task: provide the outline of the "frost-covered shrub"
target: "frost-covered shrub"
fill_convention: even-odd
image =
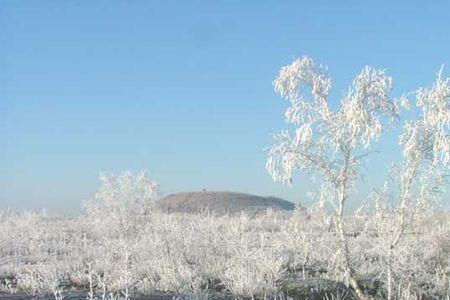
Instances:
[[[159,197],[159,184],[149,178],[146,172],[142,172],[135,177],[129,170],[118,176],[110,173],[101,174],[100,177],[102,184],[92,200],[86,201],[85,206],[89,219],[98,226],[101,226],[105,232],[120,234],[124,232],[128,234],[136,230],[140,223],[145,223],[150,214],[154,203]]]
[[[329,225],[330,215],[323,212],[306,213],[302,210],[287,214],[273,212],[251,217],[245,214],[229,216],[168,214],[153,211],[144,222],[135,224],[136,230],[131,234],[120,231],[105,232],[104,227],[93,221],[92,216],[62,219],[39,214],[3,212],[0,218],[0,277],[17,278],[17,289],[31,293],[45,293],[65,296],[69,293],[69,286],[86,291],[87,298],[91,289],[97,298],[107,297],[111,293],[124,297],[139,294],[150,294],[160,291],[169,291],[189,295],[203,295],[215,292],[228,292],[241,297],[275,296],[282,291],[283,282],[289,278],[322,278],[343,281],[339,260],[339,237],[334,227]],[[447,213],[425,217],[408,229],[393,256],[396,263],[391,265],[395,276],[396,291],[401,287],[403,295],[424,294],[450,295],[449,287],[450,217]],[[384,282],[385,277],[386,249],[389,243],[382,231],[377,231],[377,219],[371,214],[361,215],[346,218],[351,262],[357,273],[372,276]],[[398,214],[392,214],[383,221],[387,228],[394,228],[399,219]],[[107,219],[111,227],[116,226],[115,220]],[[3,290],[9,292],[5,284]]]
[[[97,192],[94,198],[86,203],[87,212],[90,214],[115,214],[113,213],[141,214],[148,213],[150,210],[154,201],[159,198],[159,184],[148,178],[146,172],[142,172],[135,177],[129,170],[118,176],[113,174],[108,173],[100,174],[100,178],[102,185]]]

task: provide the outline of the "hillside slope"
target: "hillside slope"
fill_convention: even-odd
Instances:
[[[231,214],[244,211],[250,213],[255,213],[263,211],[269,208],[276,210],[292,210],[296,207],[293,203],[276,197],[265,197],[242,193],[228,192],[216,192],[205,191],[201,192],[187,192],[172,194],[163,198],[156,203],[156,209],[166,212],[193,213],[198,213],[206,210],[212,212],[220,214],[230,213]]]

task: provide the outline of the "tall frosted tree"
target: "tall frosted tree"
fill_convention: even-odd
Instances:
[[[282,68],[274,82],[275,91],[289,102],[289,106],[285,113],[286,121],[295,127],[295,132],[283,131],[273,136],[277,143],[270,148],[266,168],[275,180],[291,185],[294,170],[302,171],[317,177],[322,183],[323,197],[334,204],[336,228],[338,232],[343,271],[350,284],[361,299],[367,299],[358,284],[356,275],[351,263],[344,218],[344,209],[352,187],[360,176],[360,167],[364,158],[371,152],[371,146],[390,127],[398,120],[400,102],[390,96],[392,88],[392,79],[382,70],[377,70],[367,66],[356,76],[352,84],[341,100],[341,106],[335,110],[330,107],[329,98],[331,87],[331,81],[325,68],[308,57],[303,57]]]
[[[403,160],[396,169],[396,173],[398,180],[395,198],[399,199],[398,204],[391,213],[398,216],[396,225],[388,239],[389,245],[387,261],[387,293],[388,299],[394,299],[393,270],[393,254],[405,232],[406,227],[433,202],[440,199],[444,188],[447,183],[446,179],[450,162],[450,78],[443,78],[442,69],[437,74],[435,83],[431,87],[421,88],[414,92],[416,110],[420,114],[417,119],[405,122],[399,141],[402,150]],[[393,188],[386,190],[385,193],[392,193]],[[407,102],[407,107],[412,108]]]

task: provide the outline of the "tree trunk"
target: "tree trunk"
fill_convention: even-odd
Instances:
[[[338,206],[336,224],[340,239],[340,246],[342,254],[343,266],[345,275],[349,281],[351,286],[354,290],[360,300],[368,300],[373,299],[369,296],[364,294],[358,283],[355,272],[351,266],[349,254],[348,243],[346,237],[346,233],[344,225],[344,207],[347,197],[347,193],[348,171],[350,159],[350,151],[344,151],[344,168],[341,174],[341,179],[339,183],[338,192]]]

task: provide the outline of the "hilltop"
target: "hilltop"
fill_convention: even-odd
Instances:
[[[252,213],[256,213],[264,211],[268,209],[291,211],[296,207],[293,203],[277,197],[265,197],[242,193],[230,192],[221,191],[221,192],[204,191],[200,192],[186,192],[171,194],[157,201],[156,205],[156,209],[166,212],[193,213],[198,213],[206,210],[212,212],[220,214],[245,212]]]

